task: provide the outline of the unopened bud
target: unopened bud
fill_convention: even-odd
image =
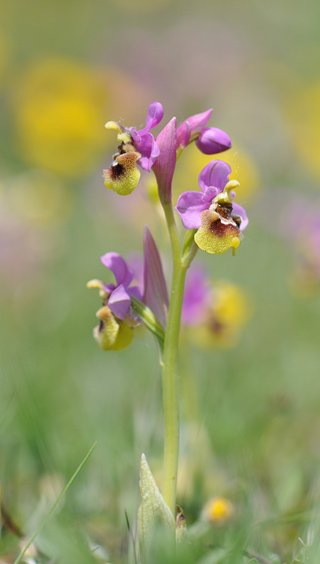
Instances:
[[[227,133],[220,129],[212,127],[202,129],[198,138],[196,144],[199,150],[204,154],[211,155],[223,152],[231,148],[231,140]]]

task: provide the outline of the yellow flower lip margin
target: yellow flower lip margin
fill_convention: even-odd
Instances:
[[[195,235],[194,239],[199,248],[211,254],[224,254],[231,246],[233,249],[233,254],[240,244],[240,231],[236,224],[232,220],[224,223],[219,214],[211,210],[207,210],[201,213],[201,226]]]
[[[134,334],[134,327],[130,319],[121,320],[114,315],[107,304],[110,295],[105,291],[104,284],[99,279],[92,279],[87,284],[87,288],[99,289],[99,297],[103,300],[104,304],[97,312],[96,315],[100,322],[93,330],[93,334],[94,338],[102,350],[109,351],[119,351],[125,349],[131,344]]]
[[[124,321],[117,319],[112,313],[108,306],[103,306],[96,314],[100,322],[98,326],[94,328],[93,333],[94,338],[102,349],[106,351],[119,351],[128,347],[131,343],[133,339],[133,334],[134,332],[132,327]]]

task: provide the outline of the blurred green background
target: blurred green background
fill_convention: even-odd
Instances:
[[[69,561],[90,562],[89,550],[82,547],[83,535],[108,550],[110,562],[125,559],[127,543],[126,510],[132,524],[139,501],[138,474],[140,455],[144,451],[160,484],[163,437],[160,372],[156,346],[151,336],[141,330],[128,350],[110,354],[99,350],[91,335],[100,301],[95,292],[86,290],[86,281],[97,277],[111,282],[98,257],[110,250],[125,255],[142,250],[142,233],[146,217],[169,265],[169,244],[146,193],[147,179],[125,200],[105,190],[101,170],[108,167],[116,147],[115,134],[104,129],[105,121],[116,120],[128,126],[143,126],[149,103],[157,99],[165,108],[164,124],[175,114],[179,123],[192,114],[214,108],[210,124],[228,131],[234,147],[225,155],[241,185],[238,199],[247,209],[251,221],[236,257],[198,254],[196,261],[205,266],[212,278],[239,286],[246,296],[250,314],[236,340],[203,349],[183,339],[181,354],[181,464],[178,503],[184,507],[188,525],[197,519],[210,496],[223,495],[232,501],[237,520],[245,519],[254,546],[288,557],[305,531],[303,521],[254,534],[250,524],[316,508],[319,497],[320,380],[319,375],[319,239],[300,225],[307,211],[320,208],[319,180],[320,172],[320,39],[318,27],[320,6],[317,2],[233,0],[228,2],[153,0],[57,1],[2,1],[0,11],[0,283],[1,287],[0,364],[0,475],[3,505],[27,535],[31,533],[95,440],[99,444],[67,495],[63,505],[38,539],[43,552]],[[197,176],[207,160],[191,148],[180,160],[176,176],[175,193],[197,188]],[[6,532],[0,546],[4,553],[15,553],[15,539]],[[294,221],[288,212],[296,205]]]

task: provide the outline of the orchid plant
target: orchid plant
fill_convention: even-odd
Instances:
[[[129,195],[137,188],[140,178],[140,168],[154,173],[157,182],[159,199],[163,210],[172,250],[172,275],[170,295],[168,292],[159,251],[149,228],[145,227],[144,238],[143,284],[134,284],[134,272],[121,256],[114,252],[107,252],[100,260],[114,275],[116,284],[106,284],[99,280],[89,281],[88,287],[98,288],[103,304],[97,313],[99,324],[94,330],[94,337],[103,350],[120,350],[131,344],[136,326],[143,323],[155,336],[159,346],[162,375],[164,418],[164,458],[162,491],[158,488],[144,455],[141,460],[141,477],[140,484],[142,500],[138,515],[138,528],[142,542],[146,542],[158,519],[179,539],[186,525],[180,508],[175,519],[179,441],[179,405],[177,385],[179,342],[182,308],[185,315],[197,307],[199,300],[205,302],[208,295],[206,287],[201,293],[201,283],[196,292],[188,290],[184,299],[185,275],[199,248],[211,254],[225,253],[230,247],[234,255],[239,245],[248,222],[245,210],[234,201],[239,182],[229,179],[231,167],[222,160],[213,160],[199,173],[199,190],[181,193],[174,209],[172,198],[172,186],[177,160],[190,144],[194,142],[200,151],[208,155],[215,155],[231,148],[231,140],[225,132],[217,128],[207,126],[212,110],[191,116],[178,126],[176,118],[172,118],[155,139],[150,131],[160,123],[163,117],[163,107],[158,101],[149,105],[145,128],[138,130],[134,127],[126,128],[114,121],[106,123],[106,128],[116,130],[119,145],[112,164],[104,173],[105,186],[121,196]],[[180,217],[185,232],[183,242],[176,222],[175,209]]]

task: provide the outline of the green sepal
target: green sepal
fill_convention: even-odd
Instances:
[[[182,265],[183,267],[188,268],[190,265],[198,249],[198,247],[195,242],[194,239],[195,234],[197,233],[197,229],[192,229],[194,230],[188,230],[185,235],[182,256]]]
[[[173,514],[165,501],[156,483],[144,454],[142,454],[140,468],[140,482],[141,504],[138,511],[137,523],[139,539],[143,546],[151,539],[156,525],[161,525],[173,538],[175,533],[175,522]]]
[[[165,333],[162,326],[154,314],[149,307],[144,304],[137,298],[131,295],[131,306],[134,311],[139,317],[143,322],[146,327],[154,334],[158,341],[161,351],[163,351],[164,341],[165,337]]]

